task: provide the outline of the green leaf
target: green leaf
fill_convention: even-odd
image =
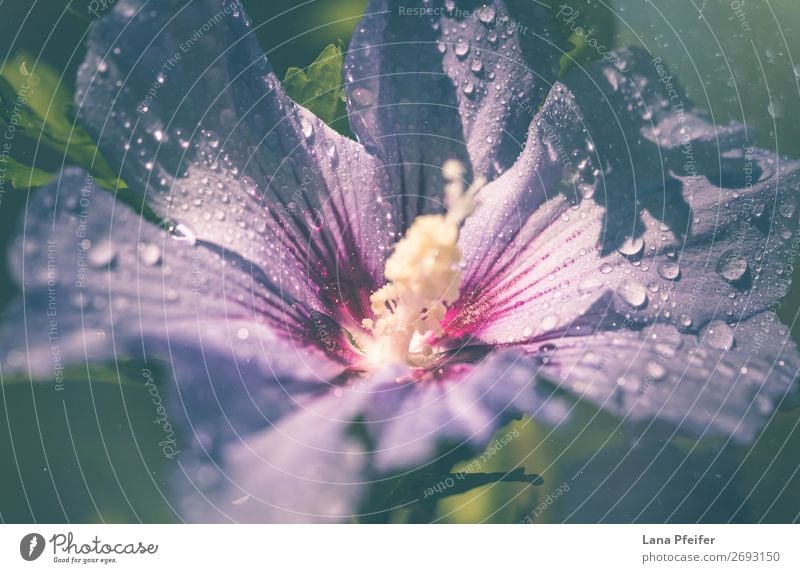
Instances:
[[[53,174],[44,171],[21,163],[9,156],[0,155],[0,189],[5,181],[9,181],[12,187],[19,189],[25,189],[38,187],[46,184],[53,179]]]
[[[99,185],[112,189],[127,187],[99,152],[92,138],[75,119],[71,93],[54,70],[26,53],[20,53],[9,59],[0,70],[0,129],[14,137],[21,135],[37,143],[42,144],[76,164],[89,170]]]
[[[553,19],[561,37],[566,39],[574,48],[566,51],[559,61],[560,67],[558,78],[562,77],[574,68],[580,68],[594,61],[601,59],[615,48],[616,24],[617,20],[614,14],[606,4],[597,0],[590,0],[582,2],[574,0],[551,0],[549,3]]]
[[[342,124],[346,117],[342,71],[344,58],[341,43],[328,45],[316,60],[305,70],[294,67],[288,68],[283,84],[284,88],[289,96],[296,102],[308,109],[328,124],[342,133],[347,129],[346,121]]]
[[[2,382],[3,386],[20,385],[53,386],[60,385],[66,387],[67,385],[85,383],[118,385],[135,387],[144,385],[145,380],[142,375],[143,365],[136,361],[124,360],[119,360],[115,363],[95,363],[79,365],[67,365],[59,373],[58,379],[32,379],[26,374],[22,372],[3,375]],[[159,363],[149,365],[148,369],[154,373],[153,378],[160,381],[168,379],[168,371]]]

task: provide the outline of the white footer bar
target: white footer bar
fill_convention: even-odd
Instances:
[[[533,571],[548,567],[572,570],[582,567],[620,572],[635,571],[800,571],[800,525],[487,525],[482,526],[408,525],[335,525],[4,525],[0,527],[0,571],[166,571],[174,567],[213,571],[223,568],[223,573],[246,571],[314,571],[358,573],[412,573],[442,570],[465,572]]]

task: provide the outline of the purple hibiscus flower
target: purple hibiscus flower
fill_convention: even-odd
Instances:
[[[795,241],[798,163],[752,147],[742,124],[717,125],[691,103],[658,60],[639,50],[624,50],[557,80],[561,52],[545,11],[532,6],[522,27],[502,3],[372,0],[353,36],[344,70],[350,125],[358,141],[343,137],[283,93],[237,1],[157,2],[121,0],[91,29],[88,54],[79,74],[76,106],[103,151],[157,221],[117,201],[78,170],[67,168],[53,185],[33,195],[10,256],[24,299],[9,312],[2,335],[3,371],[23,370],[33,379],[52,378],[55,366],[128,360],[166,366],[170,397],[159,410],[159,424],[183,432],[186,446],[173,448],[177,515],[186,520],[336,521],[358,514],[366,493],[414,469],[478,453],[500,426],[524,414],[559,425],[578,398],[621,417],[630,430],[655,427],[682,434],[750,441],[778,406],[789,404],[800,356],[774,312],[788,287]]]

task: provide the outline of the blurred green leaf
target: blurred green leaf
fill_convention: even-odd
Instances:
[[[603,58],[605,52],[611,51],[615,46],[615,36],[617,19],[606,3],[593,0],[586,2],[577,2],[573,0],[569,2],[559,1],[551,4],[551,10],[557,27],[562,35],[573,48],[565,53],[560,60],[559,78],[573,69],[585,66],[592,62]]]
[[[344,88],[342,80],[342,69],[344,60],[342,44],[329,44],[314,62],[305,70],[293,66],[287,70],[283,85],[287,93],[294,101],[307,108],[321,119],[338,131],[345,134],[346,126],[337,125],[346,117],[344,94]]]
[[[120,360],[115,363],[99,363],[65,366],[61,372],[59,380],[50,379],[50,380],[31,379],[27,374],[21,372],[3,376],[2,381],[4,386],[31,384],[42,386],[54,385],[63,381],[64,385],[79,383],[108,384],[137,387],[145,385],[142,376],[142,364],[128,360]],[[167,373],[160,364],[152,364],[147,367],[154,373],[153,378],[157,380],[170,379]]]
[[[0,181],[9,181],[12,187],[19,189],[25,189],[42,186],[49,182],[53,178],[52,174],[30,166],[25,165],[8,156],[0,156]]]
[[[37,143],[40,142],[77,165],[89,170],[99,185],[109,189],[126,188],[126,184],[121,180],[100,153],[90,135],[75,121],[71,93],[63,84],[57,73],[39,61],[32,69],[29,63],[36,60],[28,54],[20,53],[9,59],[0,71],[0,128],[7,133],[20,133]],[[36,180],[40,185],[47,181],[38,176]]]

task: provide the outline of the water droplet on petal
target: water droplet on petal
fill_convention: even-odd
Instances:
[[[605,262],[600,265],[599,269],[601,273],[606,274],[610,274],[613,270],[613,269],[612,265],[607,262]]]
[[[373,102],[374,100],[372,92],[365,88],[361,87],[357,87],[352,91],[351,96],[353,103],[357,106],[363,108],[369,107]]]
[[[717,265],[717,272],[729,282],[733,282],[741,280],[748,270],[748,265],[747,260],[737,255],[734,251],[729,251],[722,255]]]
[[[159,246],[151,243],[147,244],[139,244],[139,258],[142,264],[146,266],[155,266],[161,261],[161,250]]]
[[[463,58],[469,53],[470,49],[470,45],[463,41],[459,40],[456,45],[454,50],[456,54],[459,58]]]
[[[300,118],[300,125],[303,136],[307,139],[311,139],[314,133],[314,128],[313,124],[309,118],[304,116]]]
[[[116,250],[110,241],[106,239],[103,239],[94,244],[89,251],[87,256],[87,260],[90,265],[96,268],[106,267],[114,261],[116,257]]]
[[[334,166],[338,163],[338,152],[334,141],[330,140],[324,141],[322,146],[325,154]]]
[[[559,320],[558,316],[554,314],[550,314],[542,318],[540,325],[540,330],[545,332],[554,330],[558,326]]]
[[[622,244],[618,247],[618,251],[622,254],[628,257],[634,257],[640,255],[644,249],[644,240],[640,237],[626,237]]]
[[[646,371],[647,375],[651,377],[657,381],[663,380],[667,374],[667,370],[665,366],[659,362],[655,360],[650,360],[646,365]]]
[[[647,303],[647,292],[644,286],[640,283],[634,280],[628,279],[624,279],[620,284],[617,290],[617,293],[624,302],[635,308],[641,308]]]
[[[716,320],[711,322],[705,334],[704,338],[709,345],[716,349],[728,351],[732,349],[734,344],[734,334],[732,329],[724,321]]]
[[[495,8],[491,5],[485,5],[476,11],[477,18],[484,24],[489,24],[495,19],[496,13]]]
[[[786,218],[790,218],[794,215],[796,207],[792,201],[788,200],[780,204],[779,208],[778,208],[780,215]]]
[[[680,276],[680,268],[678,263],[672,262],[666,262],[658,265],[658,272],[661,277],[671,281],[677,280]]]
[[[684,313],[679,316],[679,321],[680,325],[684,328],[690,328],[693,323],[691,316],[685,313]]]
[[[469,80],[466,80],[463,86],[463,91],[465,95],[472,95],[474,92],[475,87],[473,82]]]

